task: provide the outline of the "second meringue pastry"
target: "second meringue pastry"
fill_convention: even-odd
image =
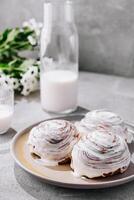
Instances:
[[[96,130],[91,134],[85,135],[74,147],[72,153],[72,160],[71,167],[74,171],[74,175],[80,177],[86,177],[90,178],[103,177],[110,176],[117,173],[122,173],[128,168],[130,161],[130,152],[129,152],[127,144],[123,138],[119,136],[109,132]]]
[[[83,134],[88,134],[93,131],[95,130],[104,129],[104,130],[111,129],[115,134],[119,135],[124,138],[127,142],[131,139],[128,138],[130,137],[126,126],[124,122],[121,117],[114,113],[104,110],[94,110],[92,111],[87,113],[85,117],[79,122],[76,123],[76,126],[79,132]]]
[[[43,165],[48,166],[55,166],[59,164],[62,164],[66,162],[70,159],[72,149],[75,143],[78,141],[79,135],[74,125],[68,121],[64,120],[49,120],[51,121],[46,121],[33,128],[30,133],[28,141],[28,146],[29,144],[31,154],[35,155],[39,158]]]

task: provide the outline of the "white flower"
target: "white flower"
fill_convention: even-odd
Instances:
[[[36,39],[32,36],[31,35],[27,37],[27,38],[29,42],[32,46],[36,45],[37,42]]]
[[[39,60],[35,63],[39,66],[41,65],[41,61]]]
[[[21,86],[19,79],[10,77],[10,76],[3,74],[5,73],[0,73],[0,87],[3,87],[16,90],[20,90],[20,84]]]
[[[12,83],[13,87],[13,89],[17,90],[18,88],[19,90],[21,83],[20,85],[20,81],[16,78],[11,78]]]
[[[34,66],[33,66],[31,67],[30,67],[26,73],[22,75],[22,79],[20,81],[23,87],[23,89],[21,93],[22,94],[25,96],[26,96],[30,93],[39,89],[39,84],[38,77],[39,75],[38,68]]]
[[[25,80],[26,81],[25,83],[23,78],[21,81],[21,82],[23,86],[23,90],[21,92],[22,95],[26,96],[30,94],[30,93],[39,89],[39,82],[36,78],[33,78]]]
[[[30,76],[33,77],[37,77],[35,78],[39,77],[38,67],[36,66],[31,66],[27,69],[29,70],[25,73],[25,76],[30,77]]]
[[[37,37],[39,37],[41,30],[42,26],[43,26],[41,22],[37,23],[39,22],[35,22],[37,21],[33,18],[28,21],[23,22],[23,27],[28,27],[33,31],[35,31]]]
[[[30,26],[29,22],[25,21],[26,22],[23,22],[22,26],[25,27],[30,27]]]
[[[7,75],[1,73],[0,76],[0,87],[5,88],[9,88],[13,89],[13,86],[11,78],[9,76],[5,76]]]

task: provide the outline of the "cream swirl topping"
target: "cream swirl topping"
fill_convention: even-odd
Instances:
[[[77,142],[78,138],[78,133],[74,125],[68,121],[64,120],[49,120],[51,121],[46,121],[40,124],[32,129],[29,136],[28,143],[28,144],[33,146],[32,151],[36,154],[41,157],[42,162],[43,160],[44,165],[56,165],[60,162],[61,162],[70,156],[73,147],[76,142]]]
[[[128,149],[128,147],[124,139],[121,137],[110,132],[108,132],[104,130],[97,130],[93,132],[92,133],[92,134],[85,135],[74,147],[72,153],[72,161],[71,166],[74,170],[74,175],[79,176],[85,176],[89,178],[99,177],[102,176],[111,175],[118,171],[122,173],[126,170],[129,165],[130,161],[130,153]]]
[[[104,130],[108,129],[112,129],[112,130],[114,133],[123,137],[127,140],[126,141],[128,140],[128,131],[126,126],[124,122],[121,117],[114,113],[104,110],[93,110],[95,111],[88,112],[86,115],[80,122],[76,123],[76,126],[79,131],[83,133],[81,134],[89,134],[90,132],[91,131],[100,129],[104,129]]]

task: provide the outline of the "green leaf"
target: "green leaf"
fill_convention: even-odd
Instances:
[[[6,43],[13,42],[11,41],[15,40],[15,38],[18,34],[19,33],[19,29],[17,27],[16,29],[12,29],[9,33],[7,38]]]
[[[4,48],[2,47],[7,48],[8,47],[9,49],[10,42],[14,40],[17,35],[19,31],[19,29],[17,28],[15,29],[8,29],[4,32],[0,41],[0,48]]]
[[[12,30],[13,29],[7,29],[2,33],[0,35],[0,45],[2,45],[7,39],[8,35]]]
[[[1,70],[8,69],[8,67],[9,67],[7,63],[0,63],[0,68]]]
[[[28,59],[21,57],[19,53],[22,51],[29,50],[33,51],[35,49],[36,45],[33,47],[30,43],[28,39],[28,36],[32,36],[36,38],[36,36],[35,32],[30,30],[30,28],[26,27],[21,29],[22,28],[7,29],[1,33],[0,34],[0,70],[1,70],[6,74],[12,77],[20,79],[22,74],[26,72],[30,66],[35,65],[35,63],[36,63],[34,59]]]

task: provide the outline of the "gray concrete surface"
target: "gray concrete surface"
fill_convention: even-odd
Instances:
[[[16,132],[21,130],[35,122],[45,119],[53,116],[42,111],[40,104],[39,94],[38,92],[33,94],[26,98],[24,97],[16,97],[14,119],[12,125],[12,129],[10,129],[8,133],[0,137],[0,200],[63,200],[78,200],[89,200],[134,200],[134,181],[130,183],[120,186],[113,188],[97,190],[80,190],[66,189],[46,184],[38,180],[22,170],[20,167],[15,164],[10,154],[9,149],[9,145],[12,138]],[[89,73],[80,73],[79,90],[79,97],[78,101],[80,106],[90,109],[106,108],[118,113],[124,117],[124,119],[128,120],[134,123],[134,79],[123,78]]]
[[[75,13],[77,25],[79,33],[80,41],[80,65],[81,69],[90,71],[121,75],[128,76],[134,76],[134,1],[132,0],[80,0],[73,0],[75,4]],[[37,20],[41,21],[43,17],[43,2],[46,0],[0,0],[0,31],[7,27],[20,26],[23,21],[35,17]]]

